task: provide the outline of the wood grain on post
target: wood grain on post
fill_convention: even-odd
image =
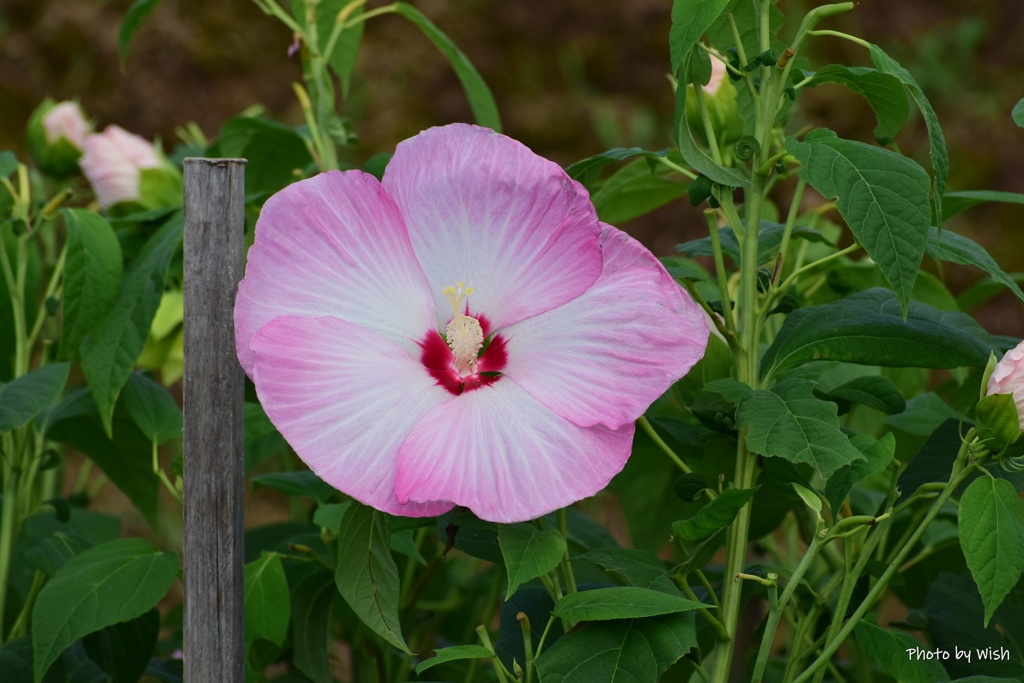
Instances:
[[[183,637],[184,679],[186,683],[244,683],[243,428],[244,376],[235,352],[233,310],[236,289],[244,269],[244,160],[191,158],[184,161],[184,497],[184,632]]]

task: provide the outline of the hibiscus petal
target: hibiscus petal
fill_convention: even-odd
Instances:
[[[695,302],[685,294],[648,250],[623,232],[603,224],[604,271],[593,287],[577,298],[560,307],[502,329],[507,345],[508,362],[503,371],[555,413],[581,426],[604,425],[614,429],[639,418],[651,403],[687,372],[704,354],[709,334],[704,315]]]
[[[554,414],[513,381],[503,378],[498,382],[464,394],[431,410],[414,428],[400,449],[396,490],[399,501],[448,500],[471,509],[480,518],[496,522],[517,522],[535,518],[598,492],[621,470],[630,454],[634,427],[631,423],[615,431],[602,426],[582,428]]]
[[[538,157],[521,144],[486,128],[457,124],[428,130],[399,144],[384,176],[383,186],[401,209],[414,249],[431,285],[440,327],[452,316],[450,308],[440,291],[460,280],[476,290],[469,300],[471,310],[484,312],[498,328],[560,305],[584,292],[600,274],[599,224],[585,188],[569,178],[556,164]]]
[[[382,335],[341,320],[331,318],[279,317],[262,327],[251,339],[254,380],[259,398],[269,418],[308,466],[330,485],[364,503],[393,514],[408,516],[433,516],[451,509],[451,503],[434,501],[401,505],[395,497],[395,478],[400,446],[417,422],[431,410],[447,401],[451,396],[428,375],[417,360]]]
[[[256,226],[256,242],[250,250],[245,278],[240,284],[235,308],[236,342],[239,358],[247,373],[251,374],[252,354],[248,347],[250,339],[268,321],[286,314],[307,317],[332,316],[384,335],[411,353],[418,353],[416,342],[426,330],[435,327],[433,303],[426,278],[414,255],[400,214],[374,177],[356,170],[344,173],[333,171],[291,185],[267,200]]]

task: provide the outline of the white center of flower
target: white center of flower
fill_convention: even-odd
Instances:
[[[484,342],[482,326],[478,320],[464,314],[464,302],[475,289],[465,287],[465,283],[457,282],[455,287],[445,287],[442,292],[452,305],[454,317],[446,326],[445,334],[448,345],[451,349],[455,359],[453,368],[462,376],[476,373],[478,356]]]

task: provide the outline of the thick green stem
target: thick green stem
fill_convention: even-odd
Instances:
[[[737,332],[732,303],[729,293],[726,270],[717,221],[717,213],[713,210],[707,210],[704,214],[708,228],[716,271],[716,276],[720,292],[722,308],[722,315],[727,329],[735,336]]]
[[[0,511],[0,616],[4,613],[6,591],[11,559],[11,554],[14,536],[16,532],[15,515],[16,493],[18,486],[17,470],[14,466],[12,460],[14,456],[12,439],[6,434],[3,438],[3,469],[3,499]],[[5,637],[2,628],[0,628],[0,643],[4,643]]]

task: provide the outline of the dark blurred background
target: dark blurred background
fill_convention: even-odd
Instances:
[[[268,114],[292,124],[301,121],[290,83],[300,80],[298,59],[285,54],[292,39],[287,29],[247,0],[192,1],[164,0],[137,35],[124,74],[118,66],[117,37],[122,17],[132,0],[0,0],[0,147],[24,153],[24,125],[30,113],[46,95],[60,100],[77,96],[100,128],[113,122],[146,137],[161,137],[168,152],[177,142],[175,127],[194,120],[211,139],[227,118],[256,103],[265,106]],[[669,145],[673,102],[667,78],[670,0],[595,2],[591,0],[422,0],[413,2],[465,51],[494,92],[508,134],[563,165],[615,146],[661,149]],[[1024,131],[1013,124],[1009,111],[1024,94],[1024,4],[1015,0],[888,0],[864,0],[855,11],[820,26],[852,33],[880,45],[913,73],[937,109],[950,149],[949,190],[990,189],[1024,192]],[[353,157],[360,161],[429,126],[472,119],[456,77],[429,41],[398,16],[370,20],[345,113],[362,140]],[[947,227],[969,235],[989,249],[1008,272],[1024,271],[1023,206],[988,204],[951,219]],[[803,116],[848,138],[871,142],[875,118],[863,100],[838,85],[805,92]],[[621,226],[660,254],[672,253],[676,244],[703,233],[703,221],[685,200]],[[804,53],[816,67],[832,61],[868,66],[866,50],[833,37],[810,40]],[[1024,336],[1020,303],[1004,293],[979,312],[982,324],[994,332]],[[925,129],[916,114],[897,140],[901,150],[928,167]],[[946,266],[946,281],[955,293],[983,275],[975,269]],[[780,9],[792,18],[816,3],[780,1]]]

